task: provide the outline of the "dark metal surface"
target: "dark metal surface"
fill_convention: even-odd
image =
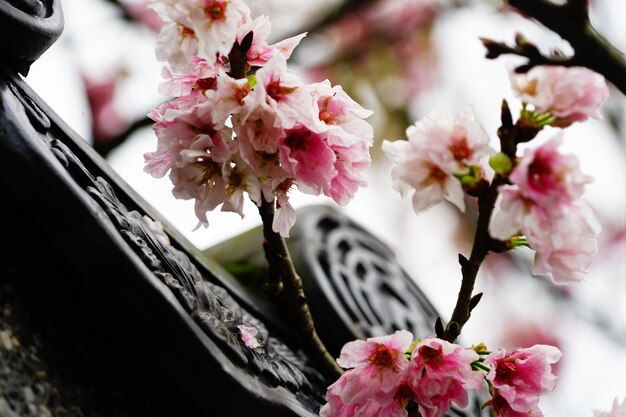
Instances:
[[[42,232],[55,237],[58,248],[85,280],[113,309],[144,345],[145,351],[155,358],[188,397],[200,410],[212,410],[205,415],[241,415],[254,411],[255,415],[281,416],[312,415],[319,408],[327,382],[307,365],[306,358],[285,344],[281,335],[289,334],[270,313],[261,313],[262,302],[234,285],[228,276],[206,266],[185,248],[190,246],[184,239],[171,236],[173,245],[161,243],[143,220],[145,202],[131,192],[100,158],[65,126],[18,77],[4,71],[0,75],[0,178],[14,197],[29,210],[32,223],[24,224],[24,233]],[[237,328],[239,324],[252,325],[260,329],[263,348],[251,349],[243,345]]]
[[[63,29],[64,23],[60,0],[0,0],[0,61],[24,75],[28,73],[30,65],[57,40]]]

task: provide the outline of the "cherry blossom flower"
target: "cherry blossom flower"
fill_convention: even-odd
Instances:
[[[580,172],[577,158],[572,155],[564,155],[556,151],[562,140],[560,135],[537,148],[527,150],[509,177],[512,184],[500,187],[499,209],[495,212],[491,220],[490,231],[491,236],[497,239],[506,240],[517,234],[523,234],[536,252],[533,274],[551,274],[554,283],[571,283],[583,280],[585,271],[597,249],[596,239],[600,229],[599,223],[591,209],[581,198],[585,185],[592,180]]]
[[[410,386],[403,380],[396,386],[394,390],[388,393],[380,391],[375,393],[370,398],[362,398],[359,402],[347,403],[343,402],[342,397],[332,392],[341,392],[351,377],[351,370],[342,375],[338,381],[328,391],[326,396],[327,402],[320,410],[320,417],[354,416],[365,417],[407,417],[408,413],[406,408],[408,403],[415,400],[415,395]]]
[[[621,405],[616,398],[613,403],[612,407],[610,411],[594,411],[594,417],[626,417],[626,398],[622,400]]]
[[[97,80],[84,75],[83,79],[91,112],[92,131],[94,142],[107,142],[113,139],[127,127],[128,122],[115,105],[115,97],[118,84],[124,71],[120,70],[115,75],[103,80]]]
[[[256,72],[257,85],[245,99],[245,107],[249,113],[259,108],[274,116],[274,126],[286,129],[293,128],[297,123],[312,127],[318,117],[317,107],[314,103],[314,97],[310,86],[306,85],[295,75],[287,70],[287,62],[281,54],[275,54],[261,69]],[[247,113],[243,113],[241,121],[246,122]]]
[[[155,32],[159,32],[163,25],[163,21],[154,10],[148,7],[152,0],[141,0],[137,1],[122,1],[121,5],[128,14],[139,21],[143,23],[148,27]]]
[[[379,391],[389,393],[396,389],[403,376],[404,372],[409,365],[409,361],[404,355],[412,342],[413,338],[412,334],[406,330],[396,331],[393,335],[366,339],[367,341],[357,340],[346,344],[342,349],[337,362],[342,368],[354,368],[341,386],[340,394],[337,387],[328,389],[339,395],[344,403],[351,403],[360,402]]]
[[[271,24],[269,18],[263,15],[247,22],[238,29],[237,41],[241,44],[243,38],[251,32],[253,33],[252,43],[246,54],[247,62],[249,66],[263,66],[270,60],[275,51],[280,54],[286,59],[290,57],[293,51],[307,34],[305,33],[283,40],[272,45],[267,43],[271,30]]]
[[[326,396],[327,402],[320,411],[320,416],[324,417],[345,416],[368,416],[407,417],[406,407],[408,403],[415,400],[415,394],[404,376],[410,361],[404,355],[411,345],[413,337],[410,332],[403,330],[388,336],[370,338],[364,341],[359,340],[347,343],[343,348],[337,361],[339,365],[345,368],[354,368],[347,371],[333,384],[329,387]]]
[[[257,338],[256,337],[258,333],[258,329],[254,327],[248,326],[243,324],[237,326],[240,332],[241,338],[245,346],[246,346],[252,349],[256,348],[261,346]]]
[[[457,206],[463,212],[465,208],[464,194],[461,182],[453,175],[467,171],[468,167],[479,164],[481,158],[495,152],[489,145],[489,139],[481,125],[476,121],[471,108],[459,115],[455,122],[446,109],[436,109],[426,117],[407,129],[408,141],[383,142],[383,150],[392,163],[392,186],[404,197],[413,192],[412,203],[416,213],[426,210],[445,199]]]
[[[591,177],[585,175],[580,171],[578,158],[571,154],[563,154],[558,151],[563,139],[562,134],[559,134],[541,146],[531,149],[527,149],[523,156],[508,178],[512,183],[518,185],[520,190],[525,197],[544,207],[558,206],[569,203],[582,196],[585,185],[591,182]]]
[[[414,348],[411,358],[411,362],[407,372],[407,381],[415,393],[422,417],[441,417],[450,407],[453,401],[462,408],[468,405],[467,389],[479,389],[483,382],[483,373],[473,370],[471,364],[479,359],[479,355],[473,350],[462,347],[437,338],[429,338],[422,341]]]
[[[504,397],[503,397],[496,391],[493,396],[493,398],[487,404],[493,409],[494,413],[494,417],[544,417],[544,415],[540,409],[536,406],[532,407],[529,409],[521,412],[511,408],[511,406]]]
[[[276,211],[272,229],[286,237],[295,221],[295,212],[288,199],[292,187],[313,194],[324,194],[345,205],[365,182],[360,172],[370,165],[369,149],[372,143],[373,129],[363,119],[371,114],[353,101],[340,87],[332,87],[328,81],[316,84],[306,84],[288,69],[286,61],[304,34],[269,45],[267,41],[271,30],[270,20],[263,16],[252,20],[248,7],[240,0],[157,0],[152,6],[164,20],[157,47],[157,57],[167,63],[162,72],[165,79],[159,91],[176,97],[150,113],[158,140],[156,151],[145,153],[145,170],[157,178],[168,174],[174,186],[172,192],[176,198],[194,199],[196,215],[202,225],[208,225],[207,212],[221,206],[222,211],[232,211],[243,215],[243,204],[246,194],[259,206],[265,202],[276,204]],[[241,43],[251,33],[251,43],[233,75],[230,52],[236,42]]]
[[[547,66],[536,66],[525,74],[510,73],[512,86],[517,96],[525,102],[533,105],[538,113],[551,113],[556,117],[555,126],[565,127],[577,121],[583,121],[590,117],[600,118],[599,109],[609,95],[609,90],[602,76],[585,68],[579,67]]]
[[[492,405],[496,410],[508,408],[523,415],[531,415],[535,416],[540,396],[553,390],[556,382],[556,377],[552,373],[551,364],[555,363],[561,358],[561,353],[556,347],[545,345],[536,345],[530,348],[518,349],[510,353],[500,350],[487,356],[484,363],[491,368],[486,378],[491,384],[494,398]],[[501,412],[497,415],[508,416],[508,414]]]

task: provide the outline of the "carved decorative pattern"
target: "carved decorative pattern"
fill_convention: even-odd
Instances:
[[[106,212],[119,229],[121,234],[151,270],[172,292],[183,307],[203,330],[218,344],[234,363],[249,369],[270,386],[281,386],[299,395],[300,400],[315,410],[323,400],[324,380],[314,369],[307,365],[306,358],[294,352],[277,338],[271,336],[264,324],[246,311],[225,289],[206,280],[195,265],[184,252],[162,242],[150,228],[140,212],[135,210],[129,211],[119,200],[110,184],[101,177],[94,178],[77,157],[61,141],[54,139],[48,143],[54,154],[74,177]],[[258,338],[262,347],[252,349],[244,345],[237,327],[240,323],[259,329]]]
[[[310,298],[311,307],[314,311],[323,309],[334,311],[335,316],[318,325],[327,325],[336,331],[338,321],[344,321],[347,331],[343,343],[355,339],[390,334],[399,329],[408,329],[417,337],[423,338],[434,334],[434,322],[438,316],[436,310],[416,284],[399,264],[391,250],[378,239],[344,215],[325,207],[311,207],[299,212],[294,250],[298,252],[299,270],[315,271],[305,282],[311,294],[321,294]],[[480,407],[486,400],[471,394],[468,407],[464,410],[453,407],[446,417],[471,417],[489,416],[488,410],[481,411]]]

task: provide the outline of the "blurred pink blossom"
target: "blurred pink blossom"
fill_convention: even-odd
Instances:
[[[258,329],[254,327],[248,326],[242,324],[237,326],[240,331],[242,342],[248,347],[253,349],[261,346],[259,342],[256,337],[258,333]]]
[[[413,335],[404,329],[389,336],[370,338],[366,341],[358,340],[347,343],[342,349],[337,362],[342,368],[353,368],[343,382],[340,387],[329,387],[329,392],[339,395],[344,403],[354,403],[361,402],[378,392],[389,393],[395,390],[402,379],[405,371],[409,365],[409,361],[404,355],[413,340]]]
[[[517,96],[525,102],[533,105],[538,113],[551,113],[556,117],[555,126],[565,127],[577,121],[583,121],[590,117],[600,118],[599,109],[609,95],[609,91],[603,76],[585,68],[579,67],[547,66],[536,66],[525,74],[510,73],[512,87]]]
[[[597,236],[600,230],[600,225],[592,210],[581,198],[585,185],[592,180],[580,172],[577,158],[572,155],[563,155],[556,150],[562,141],[561,136],[557,136],[537,148],[526,150],[519,163],[509,176],[511,184],[500,187],[499,206],[491,219],[490,234],[496,239],[507,240],[519,233],[528,239],[529,246],[536,251],[533,274],[551,274],[554,283],[569,283],[583,281],[584,273],[597,249]]]
[[[91,112],[92,131],[94,142],[107,142],[112,140],[126,128],[129,122],[118,110],[115,104],[115,96],[118,83],[124,71],[117,71],[114,75],[100,80],[84,75],[83,80]]]

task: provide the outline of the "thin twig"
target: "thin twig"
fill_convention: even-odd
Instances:
[[[501,252],[507,249],[506,243],[492,238],[489,233],[489,226],[499,192],[500,186],[508,183],[508,179],[498,174],[493,179],[488,189],[478,197],[478,205],[479,213],[473,246],[469,260],[459,253],[459,262],[461,266],[462,278],[461,286],[451,318],[443,333],[443,338],[452,343],[458,338],[464,326],[471,316],[471,311],[480,300],[481,294],[473,294],[479,268],[489,252]],[[502,124],[498,131],[501,144],[501,151],[507,155],[511,160],[515,158],[517,143],[527,140],[527,131],[512,123],[512,117],[507,103],[503,100],[501,118]]]
[[[334,381],[342,374],[342,369],[336,364],[335,360],[329,353],[315,330],[314,323],[303,288],[302,281],[295,269],[284,238],[272,229],[275,211],[275,199],[268,203],[262,196],[262,201],[258,208],[262,220],[264,237],[263,248],[269,267],[268,283],[270,288],[270,296],[274,304],[290,323],[297,334],[303,347],[318,370],[327,378]],[[241,44],[235,43],[229,54],[229,60],[231,67],[229,73],[233,78],[241,79],[246,77],[247,67],[246,54],[252,43],[254,34],[250,32],[242,39]]]
[[[99,154],[105,157],[117,147],[123,143],[132,135],[138,131],[154,124],[154,121],[146,116],[135,120],[130,124],[120,133],[114,137],[107,140],[98,139],[97,137],[94,137],[94,142],[93,147]]]
[[[571,66],[575,65],[586,67],[601,74],[619,89],[622,93],[626,95],[626,60],[621,52],[614,47],[594,29],[589,20],[587,0],[570,0],[561,6],[545,0],[508,0],[508,4],[523,14],[536,20],[569,42],[575,53],[565,64]],[[535,65],[543,64],[540,62]]]
[[[310,356],[317,369],[321,371],[329,380],[335,380],[342,374],[342,370],[338,366],[333,358],[328,352],[315,330],[314,323],[303,288],[302,281],[294,267],[284,238],[272,230],[272,226],[275,212],[274,202],[263,201],[258,208],[262,219],[264,239],[263,246],[269,269],[270,282],[275,285],[274,290],[279,290],[274,296],[275,306],[282,312],[284,316],[297,331],[304,349]]]

